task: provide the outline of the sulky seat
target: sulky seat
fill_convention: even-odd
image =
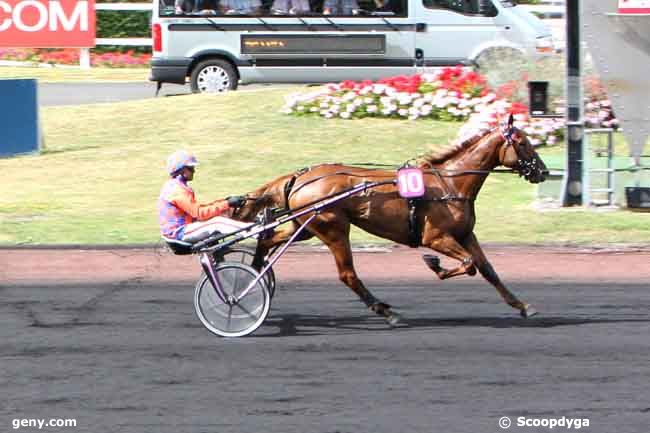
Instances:
[[[183,241],[176,239],[170,238],[162,237],[166,244],[172,252],[176,255],[188,255],[193,253],[192,248],[193,244],[188,242]]]

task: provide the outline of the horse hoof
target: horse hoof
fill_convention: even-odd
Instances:
[[[528,304],[527,303],[521,311],[520,309],[520,313],[523,318],[529,318],[537,314],[537,310]]]
[[[386,320],[391,327],[397,327],[404,324],[402,316],[397,313],[393,312],[391,312],[389,316],[386,317]]]
[[[441,270],[440,265],[440,260],[438,256],[426,254],[422,256],[423,260],[428,267],[435,272],[437,272]]]

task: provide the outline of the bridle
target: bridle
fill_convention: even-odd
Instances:
[[[499,130],[506,143],[505,150],[509,147],[513,148],[517,157],[517,161],[516,170],[521,178],[521,175],[527,179],[536,172],[539,171],[539,164],[536,157],[528,158],[522,154],[522,150],[519,143],[513,137],[516,128],[512,124],[510,120],[507,125]]]

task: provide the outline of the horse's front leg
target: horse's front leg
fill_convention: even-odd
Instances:
[[[433,255],[424,255],[423,259],[429,268],[432,269],[441,280],[466,274],[471,276],[475,275],[476,271],[472,255],[450,235],[446,233],[438,233],[437,235],[423,238],[423,244],[434,250],[452,258],[459,260],[462,264],[458,267],[453,269],[445,269],[440,266],[440,261],[438,257]]]
[[[507,304],[519,310],[521,315],[526,318],[531,316],[537,313],[535,309],[528,304],[522,302],[512,293],[507,289],[487,259],[474,234],[470,233],[463,243],[465,247],[472,255],[474,263],[483,277],[494,286]]]

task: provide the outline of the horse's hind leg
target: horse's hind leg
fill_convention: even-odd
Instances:
[[[472,255],[450,235],[445,233],[439,233],[435,236],[428,236],[423,239],[423,244],[434,250],[460,261],[461,265],[456,268],[448,270],[441,267],[439,261],[438,257],[431,255],[424,255],[423,258],[428,267],[434,271],[441,280],[461,275],[475,275],[476,271]]]
[[[270,238],[259,240],[255,252],[255,254],[252,265],[257,269],[261,269],[268,254],[271,249],[287,241],[292,236],[296,229],[295,224],[287,224],[276,230]],[[295,239],[296,242],[308,239],[314,236],[313,234],[305,230]]]
[[[464,244],[467,249],[472,255],[476,266],[483,277],[494,286],[507,304],[519,310],[521,315],[526,318],[536,314],[535,309],[528,304],[522,302],[512,293],[504,285],[487,259],[474,234],[470,233],[465,240]]]
[[[393,326],[398,324],[402,318],[399,315],[391,310],[391,306],[375,298],[358,277],[354,268],[352,252],[349,239],[349,235],[350,225],[345,216],[331,213],[324,213],[314,219],[307,229],[316,235],[329,248],[333,255],[337,266],[340,280],[357,294],[361,300],[370,310],[385,318],[388,323]]]

